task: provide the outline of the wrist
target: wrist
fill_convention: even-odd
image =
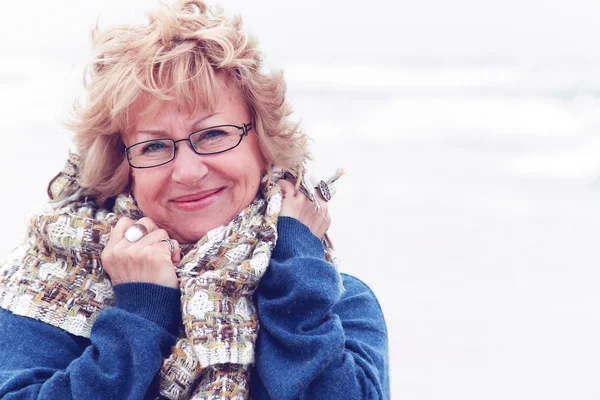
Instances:
[[[320,259],[324,258],[324,249],[321,240],[314,235],[307,226],[300,221],[292,217],[286,216],[280,216],[277,223],[278,235],[278,240],[272,256],[277,259],[281,260],[296,257],[311,257]]]
[[[149,320],[164,328],[172,334],[176,334],[178,330],[181,319],[180,304],[180,290],[152,283],[144,282],[128,282],[118,284],[113,287],[117,301],[115,307],[121,309]]]

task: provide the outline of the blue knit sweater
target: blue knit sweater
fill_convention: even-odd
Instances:
[[[366,285],[352,276],[343,275],[345,290],[341,296],[338,287],[339,277],[333,266],[323,260],[324,253],[320,240],[313,235],[308,228],[295,219],[283,216],[278,223],[279,238],[268,269],[255,294],[261,326],[257,344],[256,363],[252,372],[251,395],[253,400],[318,399],[388,399],[389,395],[387,337],[384,319],[376,298]],[[100,313],[92,328],[90,339],[75,336],[53,326],[0,309],[0,398],[9,400],[16,399],[134,399],[153,398],[158,392],[156,373],[175,342],[181,318],[178,290],[147,283],[126,283],[114,286],[117,304]]]

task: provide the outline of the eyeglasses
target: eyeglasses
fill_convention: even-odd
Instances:
[[[133,168],[148,168],[157,167],[168,163],[174,160],[177,149],[176,144],[183,141],[188,141],[196,154],[203,155],[219,154],[233,149],[239,145],[252,128],[252,122],[241,126],[229,125],[221,125],[203,129],[190,134],[188,138],[177,140],[166,138],[149,140],[137,143],[130,146],[125,149],[126,156],[129,163]]]

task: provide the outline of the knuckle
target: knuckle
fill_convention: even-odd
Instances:
[[[151,231],[155,230],[156,227],[153,221],[148,217],[143,217],[137,221],[135,222],[143,225],[149,230],[147,231]]]
[[[294,189],[294,187],[292,183],[284,179],[281,179],[277,181],[277,183],[280,187],[284,193],[288,193]]]
[[[153,255],[154,252],[151,246],[146,246],[139,250],[139,254],[140,258],[145,259],[151,259]]]
[[[115,227],[121,227],[133,224],[133,220],[131,218],[124,216],[119,219],[116,224]]]
[[[100,261],[103,268],[105,271],[109,272],[113,270],[112,266],[116,263],[115,254],[114,252],[105,250],[101,252],[100,257]]]
[[[156,230],[156,235],[162,238],[167,239],[169,238],[168,232],[164,229],[161,228]]]

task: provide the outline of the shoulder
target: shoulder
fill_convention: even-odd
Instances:
[[[341,273],[344,290],[339,301],[336,305],[335,309],[336,313],[342,317],[342,320],[350,318],[355,321],[358,320],[368,320],[382,331],[387,333],[384,316],[379,301],[370,287],[358,278],[348,274]]]
[[[347,298],[358,296],[363,296],[371,301],[375,302],[379,306],[378,301],[374,293],[367,284],[358,278],[354,276],[345,273],[341,273],[342,281],[345,289],[342,295],[342,299]]]

